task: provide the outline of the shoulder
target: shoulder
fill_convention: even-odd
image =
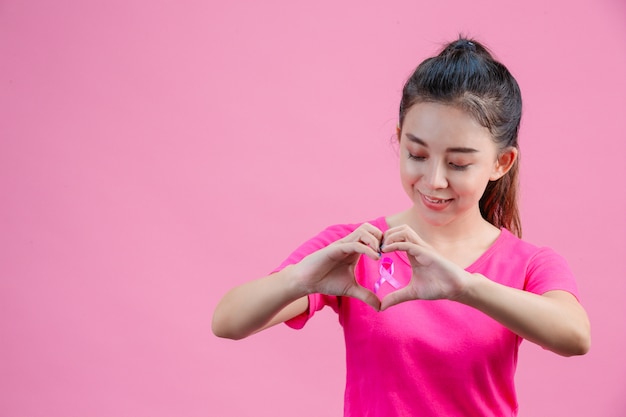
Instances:
[[[500,236],[498,240],[498,250],[509,252],[511,256],[515,256],[527,258],[530,261],[543,260],[551,258],[555,258],[564,259],[553,249],[546,246],[539,246],[524,240],[518,237],[506,229],[503,228]]]
[[[508,229],[503,228],[495,246],[498,252],[507,254],[509,256],[516,258],[524,258],[530,261],[531,260],[537,257],[541,257],[545,255],[557,255],[555,251],[548,247],[541,247],[520,238],[512,233]]]
[[[538,246],[523,240],[514,235],[504,228],[500,240],[500,257],[505,260],[509,267],[516,266],[525,269],[525,289],[540,294],[552,289],[561,289],[573,293],[576,297],[578,293],[573,273],[566,259],[552,248],[545,246]]]

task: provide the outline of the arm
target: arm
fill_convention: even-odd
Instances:
[[[233,289],[225,295],[216,308],[213,316],[212,329],[216,336],[234,339],[241,339],[262,330],[295,317],[308,309],[308,294],[317,293],[358,298],[378,310],[380,306],[380,301],[375,294],[359,285],[354,278],[354,268],[362,254],[375,259],[379,258],[378,250],[382,232],[368,223],[364,223],[347,236],[305,257],[299,262],[271,275],[242,285]]]
[[[518,335],[558,354],[565,356],[585,354],[589,350],[590,342],[590,326],[586,313],[574,296],[565,291],[549,291],[542,295],[509,287],[492,281],[480,274],[471,274],[440,255],[406,227],[388,231],[390,235],[385,237],[383,252],[401,250],[406,252],[411,263],[413,274],[410,282],[406,287],[387,295],[382,302],[383,310],[401,302],[416,299],[447,299],[462,303],[477,309],[488,315]]]
[[[493,318],[518,335],[556,353],[564,356],[581,355],[587,353],[590,347],[590,324],[586,313],[573,295],[564,291],[550,291],[542,295],[512,288],[496,283],[479,274],[474,274],[468,279],[466,290],[455,300],[480,310]]]
[[[215,309],[212,321],[212,332],[219,337],[234,339],[241,339],[279,323],[286,321],[308,310],[308,299],[303,291],[298,289],[294,284],[293,274],[294,266],[291,265],[276,273],[263,278],[246,283],[231,290],[224,296]]]

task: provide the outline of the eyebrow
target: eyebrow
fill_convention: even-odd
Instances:
[[[476,153],[480,152],[477,149],[465,147],[454,147],[450,148],[446,148],[446,152],[451,153]],[[426,142],[419,138],[409,133],[405,133],[406,137],[412,142],[416,143],[427,148],[429,147]]]

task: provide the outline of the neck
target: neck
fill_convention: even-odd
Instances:
[[[457,246],[455,247],[466,245],[471,242],[483,242],[486,240],[491,240],[498,236],[499,230],[483,218],[477,208],[475,211],[469,212],[449,223],[438,225],[426,221],[421,217],[415,214],[415,210],[411,209],[392,217],[393,226],[402,224],[406,224],[414,230],[429,244],[436,248],[442,249]]]

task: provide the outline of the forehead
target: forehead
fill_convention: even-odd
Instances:
[[[497,147],[488,129],[480,124],[470,113],[456,106],[438,103],[426,102],[414,104],[407,112],[403,122],[401,140],[406,139],[407,135],[418,138],[430,147],[446,146],[484,148]]]

